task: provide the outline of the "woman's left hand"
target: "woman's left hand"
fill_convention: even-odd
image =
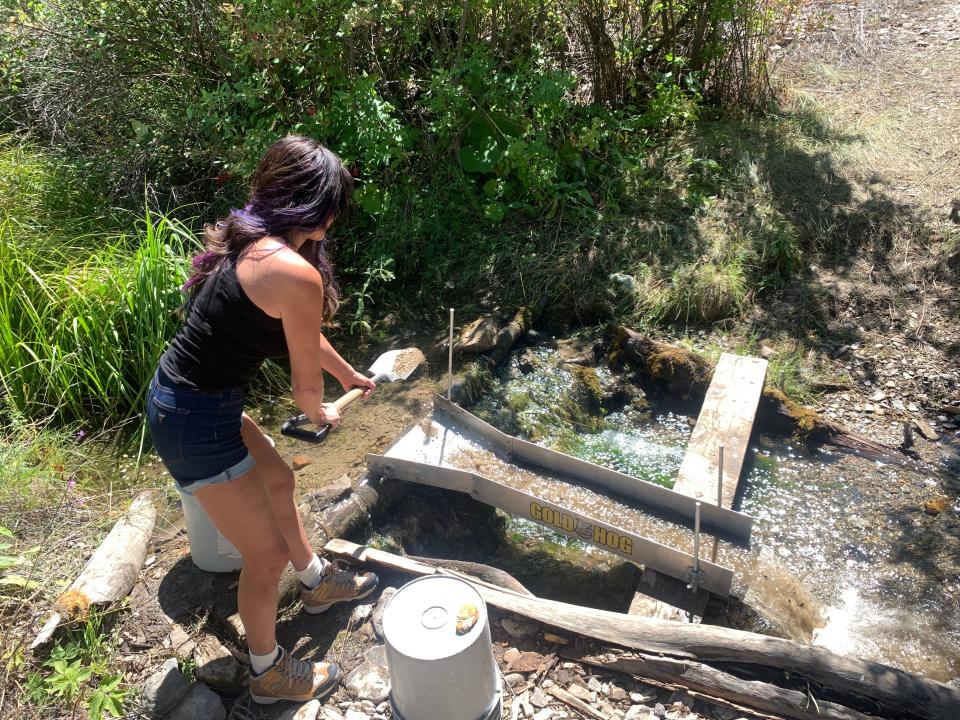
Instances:
[[[367,398],[374,392],[376,385],[369,377],[354,370],[352,374],[338,379],[340,382],[345,392],[357,388],[364,390],[363,398]]]

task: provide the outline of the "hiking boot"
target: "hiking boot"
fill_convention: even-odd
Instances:
[[[311,614],[316,614],[324,612],[337,603],[347,602],[364,598],[371,594],[376,588],[379,581],[377,576],[372,572],[356,573],[342,569],[331,563],[327,568],[319,584],[311,590],[301,583],[300,594],[304,609]]]
[[[340,677],[339,667],[334,663],[315,663],[294,658],[281,647],[280,656],[273,666],[259,675],[250,675],[249,686],[251,698],[259,704],[272,704],[280,700],[304,702],[325,696],[337,687]]]

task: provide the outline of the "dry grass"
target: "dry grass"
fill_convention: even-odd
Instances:
[[[952,239],[956,232],[947,219],[951,202],[960,192],[960,100],[953,80],[960,76],[960,5],[950,0],[934,0],[928,3],[875,1],[860,4],[855,8],[838,2],[819,6],[819,12],[833,12],[826,29],[791,49],[781,67],[781,74],[795,89],[786,96],[793,107],[816,107],[830,116],[833,127],[859,141],[849,144],[839,156],[845,173],[855,180],[860,194],[883,192],[914,209],[943,238]]]

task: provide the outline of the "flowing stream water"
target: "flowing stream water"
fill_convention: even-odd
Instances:
[[[744,468],[738,509],[756,519],[749,550],[720,542],[718,562],[734,570],[736,592],[773,624],[745,628],[775,632],[893,665],[945,681],[960,676],[960,576],[957,571],[960,506],[948,507],[937,519],[926,517],[917,499],[925,496],[939,480],[850,456],[820,452],[815,456],[784,442],[762,436],[750,450]],[[512,359],[495,390],[470,410],[502,430],[643,479],[672,487],[694,420],[637,402],[607,416],[589,432],[558,416],[557,406],[577,380],[552,350],[526,350],[526,372],[518,372],[518,357]],[[629,502],[583,486],[566,484],[498,459],[493,452],[463,438],[448,445],[444,464],[477,472],[690,553],[694,544],[691,531],[643,512]],[[511,521],[512,531],[543,538],[545,530],[526,521]],[[603,551],[568,540],[586,557]],[[597,369],[603,384],[615,383],[608,370]]]

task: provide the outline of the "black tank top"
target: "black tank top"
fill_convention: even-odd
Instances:
[[[236,259],[228,259],[203,284],[188,306],[187,317],[160,360],[160,368],[178,385],[203,392],[216,392],[248,386],[265,359],[287,357],[288,351],[281,320],[268,315],[251,301],[239,283],[236,272]]]

